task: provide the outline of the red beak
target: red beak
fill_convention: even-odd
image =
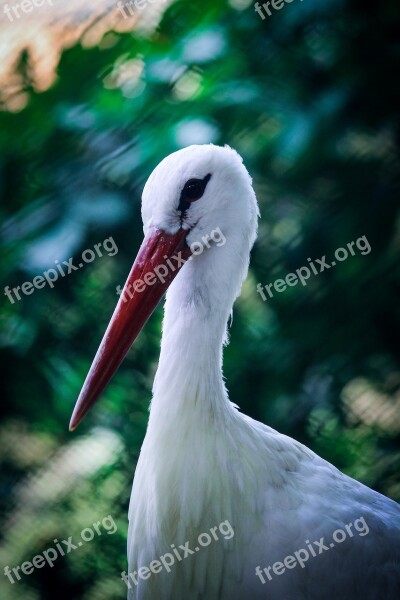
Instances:
[[[74,430],[105,388],[118,368],[132,344],[184,263],[190,257],[191,252],[185,242],[188,231],[180,229],[176,234],[170,234],[153,227],[146,235],[121,294],[120,298],[85,381],[77,401],[70,423],[70,431]]]

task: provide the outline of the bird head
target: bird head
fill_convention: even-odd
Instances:
[[[149,317],[176,276],[181,282],[185,277],[193,282],[206,280],[207,273],[213,285],[209,286],[209,295],[218,287],[217,282],[222,282],[233,300],[238,293],[248,267],[249,252],[256,236],[258,208],[250,177],[239,155],[228,146],[222,147],[211,145],[191,146],[167,156],[152,172],[144,188],[142,198],[142,217],[145,236],[112,317],[80,393],[70,423],[70,431],[76,427],[107,385]],[[225,245],[223,252],[217,249]]]
[[[255,200],[251,185],[251,179],[238,153],[227,146],[223,147],[210,145],[193,145],[171,154],[161,161],[148,178],[142,194],[142,216],[145,234],[152,226],[173,234],[181,228],[188,231],[187,241],[189,245],[201,234],[223,227],[228,232],[241,233],[246,222],[253,229],[252,219],[257,212]],[[249,206],[249,196],[254,198],[254,202]]]

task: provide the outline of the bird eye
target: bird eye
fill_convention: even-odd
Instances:
[[[183,191],[186,199],[194,201],[198,199],[202,196],[204,192],[204,188],[202,180],[193,179],[186,183]]]
[[[203,195],[208,182],[211,178],[211,174],[209,174],[203,179],[191,179],[186,182],[182,190],[179,205],[178,210],[182,211],[186,211],[189,207],[191,203],[201,198]]]

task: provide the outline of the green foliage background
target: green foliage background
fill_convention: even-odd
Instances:
[[[53,266],[112,236],[120,249],[116,257],[105,256],[13,305],[3,296],[0,325],[1,404],[0,455],[2,470],[0,567],[18,565],[51,546],[54,538],[79,537],[80,530],[111,513],[119,528],[115,536],[106,534],[13,585],[1,574],[1,598],[107,600],[125,598],[125,587],[118,576],[124,568],[128,502],[135,465],[146,428],[152,381],[158,359],[162,306],[156,311],[100,402],[73,435],[67,432],[70,413],[117,299],[115,288],[124,281],[141,240],[140,197],[144,182],[155,165],[168,153],[194,142],[226,143],[237,149],[254,179],[262,216],[248,280],[235,307],[230,346],[225,351],[224,370],[231,399],[245,412],[306,444],[348,474],[400,501],[399,465],[400,461],[399,267],[400,231],[399,206],[399,105],[400,9],[397,1],[334,0],[293,2],[263,21],[246,1],[204,0],[200,3],[178,1],[168,8],[157,30],[149,35],[108,33],[98,47],[86,49],[79,43],[62,54],[54,87],[39,95],[32,90],[26,56],[19,63],[31,100],[19,113],[0,112],[1,287],[19,285]],[[267,284],[306,264],[308,258],[332,257],[335,250],[365,234],[373,250],[367,255],[358,254],[301,286],[292,287],[264,303],[256,291],[256,282]]]

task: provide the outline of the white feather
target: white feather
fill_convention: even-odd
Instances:
[[[132,600],[313,600],[331,598],[374,600],[398,600],[400,585],[399,505],[346,476],[301,444],[242,414],[229,402],[222,375],[222,352],[228,318],[248,268],[250,250],[256,236],[258,209],[250,178],[238,154],[231,149],[209,145],[189,147],[166,158],[150,176],[143,194],[143,218],[145,231],[152,225],[174,232],[177,227],[179,193],[187,179],[212,175],[203,197],[191,206],[184,226],[190,229],[189,244],[219,227],[227,242],[222,246],[213,245],[185,265],[169,289],[166,300],[160,360],[154,386],[148,428],[135,474],[129,514],[128,559],[130,572],[137,571],[186,541],[194,548],[199,535],[228,520],[235,535],[230,539],[221,538],[173,565],[169,574],[165,569],[133,585],[127,597]],[[364,517],[370,531],[366,536],[355,535],[307,562],[304,568],[299,565],[263,584],[255,573],[256,566],[267,567],[306,546],[306,540],[332,539],[332,532]]]

